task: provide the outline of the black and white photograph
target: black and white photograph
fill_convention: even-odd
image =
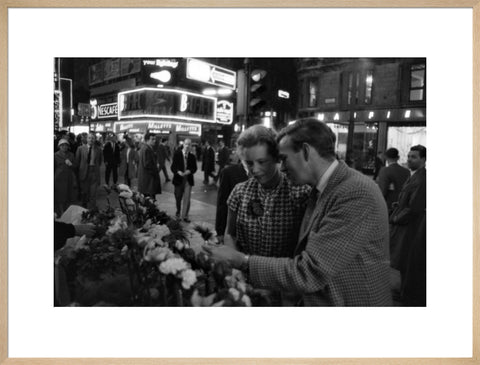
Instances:
[[[426,232],[427,58],[265,58],[239,57],[235,58],[161,57],[84,58],[55,57],[52,61],[54,109],[53,121],[54,185],[54,306],[159,307],[310,307],[314,306],[361,307],[427,307]]]
[[[478,142],[479,135],[478,6],[442,4],[445,8],[419,3],[360,3],[358,7],[309,0],[276,4],[263,0],[225,3],[193,0],[182,5],[166,1],[120,2],[28,4],[3,6],[6,33],[0,32],[0,47],[6,51],[0,74],[6,86],[0,108],[6,122],[0,125],[3,190],[0,264],[0,361],[43,363],[128,363],[297,364],[337,362],[366,364],[377,359],[389,364],[433,363],[447,359],[465,363],[477,358],[478,236]]]

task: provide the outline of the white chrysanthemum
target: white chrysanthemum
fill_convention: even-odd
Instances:
[[[154,262],[159,263],[164,261],[173,256],[173,253],[166,247],[161,247],[147,248],[144,251],[144,260],[148,262]]]
[[[170,258],[163,262],[159,265],[159,270],[164,274],[171,274],[175,275],[183,270],[186,270],[188,267],[187,263],[181,258],[179,258],[173,257],[175,258]]]
[[[118,184],[118,186],[117,186],[120,192],[121,191],[130,191],[130,187],[128,185],[124,184]]]
[[[184,249],[185,245],[183,241],[179,240],[178,239],[175,243],[175,247],[180,251]]]
[[[187,232],[189,233],[188,239],[190,243],[190,246],[196,253],[202,251],[202,247],[204,246],[205,242],[205,241],[200,233],[192,230],[192,231]]]
[[[124,198],[128,199],[126,198],[131,198],[133,197],[133,193],[130,191],[122,191],[119,195],[120,197]]]
[[[111,224],[106,233],[108,234],[112,234],[117,231],[121,229],[125,229],[128,228],[128,224],[123,220],[123,217],[115,217],[111,222]]]
[[[171,233],[169,229],[166,225],[152,225],[147,233],[151,236],[155,238],[159,238],[160,239],[170,234]]]
[[[195,272],[193,270],[189,269],[188,269],[181,272],[182,282],[182,287],[187,290],[190,289],[193,284],[197,281]]]

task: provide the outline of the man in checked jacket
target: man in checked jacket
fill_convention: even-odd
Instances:
[[[217,261],[227,261],[234,267],[247,272],[251,284],[257,288],[266,288],[296,295],[296,305],[316,306],[390,306],[392,302],[389,279],[389,233],[387,208],[381,192],[373,181],[335,158],[335,136],[327,125],[314,119],[303,119],[281,130],[278,138],[282,168],[295,184],[308,184],[314,187],[302,224],[293,258],[276,258],[246,255],[226,246],[204,248]]]

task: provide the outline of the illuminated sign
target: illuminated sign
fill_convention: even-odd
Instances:
[[[143,60],[143,65],[146,66],[155,66],[169,68],[174,68],[174,69],[178,67],[179,62],[175,60],[165,59],[158,59],[154,60]]]
[[[215,85],[232,89],[236,89],[236,72],[192,58],[187,58],[187,78]]]
[[[110,132],[114,130],[113,127],[113,122],[98,122],[96,123],[91,123],[90,126],[90,130],[97,132]]]
[[[290,97],[290,96],[289,92],[282,90],[278,90],[278,96],[281,98],[289,99]]]
[[[217,98],[175,89],[151,88],[142,88],[118,93],[118,119],[151,117],[152,118],[163,118],[215,123],[217,111]]]
[[[58,90],[54,90],[54,126],[55,130],[57,130],[63,126],[62,109],[63,109],[62,100],[62,92]]]
[[[102,104],[97,107],[98,109],[98,118],[100,119],[104,118],[108,118],[117,116],[118,112],[118,104],[116,103],[111,103],[107,104]]]
[[[141,120],[143,121],[127,122],[115,122],[114,127],[115,133],[128,132],[138,132],[145,133],[148,131],[159,134],[167,134],[174,131],[180,134],[187,134],[201,136],[201,124],[193,123],[185,123],[173,121],[157,122],[153,121],[149,121]]]
[[[233,106],[234,106],[233,102],[229,102],[225,100],[222,100],[217,102],[217,122],[223,124],[231,124],[233,121]]]

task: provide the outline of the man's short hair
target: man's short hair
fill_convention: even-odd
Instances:
[[[301,149],[304,143],[311,145],[321,157],[330,160],[336,159],[335,148],[336,137],[332,130],[324,123],[314,118],[306,118],[298,120],[294,123],[287,126],[280,131],[277,137],[277,142],[280,142],[285,136],[289,136],[293,150],[297,152]]]
[[[419,153],[420,158],[425,158],[426,161],[426,147],[425,147],[422,145],[415,145],[410,148],[410,151],[418,151]]]
[[[255,125],[248,128],[241,133],[237,141],[237,145],[243,148],[247,148],[255,146],[259,144],[264,144],[267,146],[267,150],[270,156],[271,156],[276,160],[278,160],[279,154],[278,145],[275,134],[272,130],[265,127],[261,125]]]
[[[385,151],[385,157],[391,159],[399,159],[399,153],[398,149],[394,148],[390,148]]]
[[[153,134],[155,133],[147,132],[144,137],[144,141],[146,142],[150,140],[151,137],[155,137],[157,135]]]

